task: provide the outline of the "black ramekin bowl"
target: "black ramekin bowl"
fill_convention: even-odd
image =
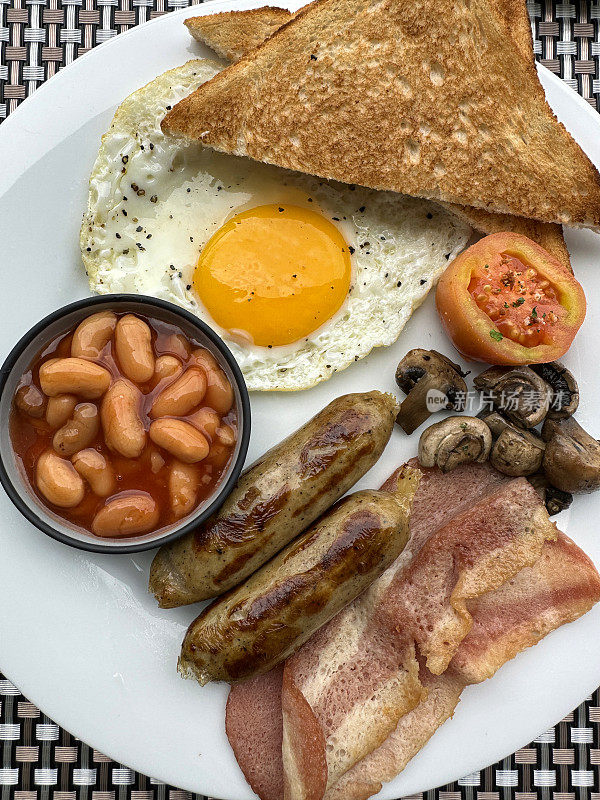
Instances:
[[[243,376],[233,356],[221,338],[195,315],[171,303],[147,296],[124,294],[114,294],[87,298],[62,307],[46,317],[27,332],[14,347],[0,369],[0,482],[17,509],[36,527],[49,536],[65,544],[84,550],[100,553],[130,553],[150,549],[174,540],[193,530],[220,507],[233,488],[242,470],[248,447],[251,423],[249,396]],[[238,440],[231,460],[213,494],[190,515],[174,525],[137,537],[118,539],[100,538],[68,522],[52,512],[30,489],[17,464],[9,435],[9,417],[15,392],[21,377],[40,350],[58,335],[71,329],[88,316],[101,310],[110,310],[120,313],[139,313],[177,326],[186,334],[211,351],[225,372],[233,387],[238,418]]]

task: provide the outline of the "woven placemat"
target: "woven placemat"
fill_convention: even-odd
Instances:
[[[189,793],[161,783],[113,761],[72,736],[55,724],[0,675],[0,800],[193,800],[204,800],[203,796]],[[600,689],[555,727],[537,737],[532,743],[494,765],[462,778],[455,783],[404,800],[599,800],[600,734]]]
[[[0,674],[0,800],[196,800],[204,799],[139,774],[103,755],[57,726],[21,694],[18,689]],[[0,120],[9,114],[43,82],[86,51],[133,26],[172,10],[190,5],[189,0],[0,0]],[[498,763],[447,786],[416,796],[421,800],[587,800],[600,800],[600,690],[554,728],[540,735],[534,742]],[[550,2],[527,4],[532,22],[536,57],[600,111],[600,5],[586,0],[573,4]]]

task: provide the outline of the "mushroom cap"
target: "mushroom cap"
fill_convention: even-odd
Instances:
[[[573,415],[579,406],[579,390],[577,382],[571,372],[560,361],[548,362],[550,363],[532,365],[532,369],[551,387],[551,396],[548,417],[555,419],[562,419]]]
[[[497,411],[488,412],[486,411],[479,414],[478,417],[485,421],[492,433],[493,437],[498,437],[506,427],[511,426],[516,427],[507,419]]]
[[[471,462],[485,462],[489,455],[492,443],[491,431],[485,422],[475,417],[464,416],[452,416],[429,427],[422,433],[419,441],[418,456],[419,461],[423,467],[432,467],[436,466],[444,472],[450,471],[461,464]]]
[[[410,434],[425,421],[435,411],[448,410],[463,411],[465,403],[467,388],[461,368],[441,353],[418,348],[409,351],[399,363],[396,372],[396,381],[401,390],[408,395],[399,408],[397,421],[406,433]]]
[[[518,426],[524,428],[533,428],[544,420],[547,414],[551,398],[552,391],[549,385],[529,367],[525,366],[517,367],[492,367],[484,371],[474,379],[474,387],[480,391],[488,393],[495,407],[501,411]]]
[[[507,424],[500,433],[493,445],[490,455],[490,462],[496,469],[504,474],[515,477],[533,475],[541,468],[545,447],[543,440],[535,434],[525,430],[520,430],[513,425]]]
[[[546,443],[543,464],[543,469],[551,484],[564,492],[583,493],[594,491],[600,487],[600,444],[581,427],[572,416],[564,419],[547,419],[542,429],[542,437]]]
[[[463,373],[461,367],[446,356],[435,350],[426,350],[419,347],[408,351],[398,365],[395,376],[397,385],[407,395],[418,381],[427,373],[437,372],[441,374],[448,374],[453,380],[455,374],[462,379],[469,373]],[[463,379],[460,386],[467,390]]]

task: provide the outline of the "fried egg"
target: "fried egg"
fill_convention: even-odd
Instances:
[[[308,388],[367,355],[372,348],[392,344],[452,258],[466,245],[471,229],[431,203],[404,196],[331,182],[228,155],[161,132],[160,122],[170,108],[222,68],[214,61],[195,60],[160,76],[122,102],[102,143],[90,179],[88,205],[81,231],[82,256],[92,290],[101,294],[124,292],[146,294],[171,301],[197,314],[225,340],[239,364],[250,390],[296,390]]]

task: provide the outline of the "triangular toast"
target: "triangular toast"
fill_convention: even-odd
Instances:
[[[258,8],[239,11],[220,12],[187,18],[184,23],[192,36],[212,49],[222,58],[229,61],[236,61],[244,57],[270,37],[281,27],[292,19],[296,14],[285,9],[271,6],[263,6]],[[524,57],[529,60],[533,57],[530,23],[524,0],[499,0],[496,9],[506,26],[513,41]]]
[[[228,68],[174,107],[162,123],[166,131],[181,133],[220,150],[333,179],[553,222],[600,227],[600,175],[549,109],[532,64],[526,62],[507,37],[492,0],[438,0],[433,11],[427,0],[316,0],[247,57]]]
[[[237,61],[260,45],[293,16],[290,12],[283,9],[267,6],[241,11],[222,12],[189,18],[183,21],[190,33],[195,39],[206,44],[222,58],[228,61]]]
[[[189,18],[184,22],[192,35],[227,60],[236,61],[248,54],[272,35],[282,25],[291,20],[293,14],[283,9],[266,6],[260,8],[242,11],[225,12]],[[444,204],[447,209],[482,233],[492,233],[509,230],[525,235],[537,242],[555,256],[566,269],[571,270],[570,260],[560,225],[507,215],[490,213],[473,207]],[[524,58],[529,61],[534,61],[530,23],[524,0],[501,0],[498,8],[508,33]]]

